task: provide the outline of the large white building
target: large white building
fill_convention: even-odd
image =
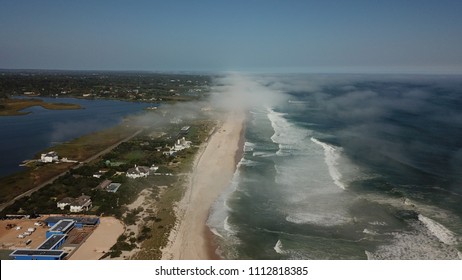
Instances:
[[[47,163],[56,162],[58,161],[58,155],[55,151],[51,151],[45,154],[41,154],[41,162]]]
[[[184,149],[190,148],[191,142],[186,140],[185,137],[180,138],[182,139],[178,139],[174,146],[174,150],[176,151],[180,151]]]
[[[92,204],[91,197],[83,194],[82,195],[74,200],[70,205],[70,212],[77,212],[88,211],[92,206]]]
[[[88,211],[92,206],[92,204],[91,197],[83,194],[81,196],[76,198],[66,197],[63,199],[57,202],[57,207],[61,209],[62,210],[64,210],[66,206],[70,205],[70,212],[77,212]]]
[[[148,176],[150,172],[150,168],[145,166],[135,166],[134,168],[130,168],[126,173],[126,176],[130,178],[136,179],[137,178],[146,177]]]

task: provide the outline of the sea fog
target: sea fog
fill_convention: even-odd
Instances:
[[[221,82],[222,93],[253,101],[246,105],[249,111],[246,125],[244,155],[239,163],[231,185],[215,204],[211,212],[208,223],[217,240],[220,254],[227,259],[462,259],[462,109],[462,76],[398,75],[295,75],[267,75],[237,76]]]

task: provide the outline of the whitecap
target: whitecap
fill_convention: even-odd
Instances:
[[[340,156],[339,150],[330,145],[320,141],[317,139],[313,137],[311,137],[311,141],[312,141],[317,144],[322,146],[324,150],[325,159],[325,163],[326,163],[328,167],[329,173],[335,184],[336,185],[345,191],[346,187],[342,182],[341,183],[342,176],[337,167]]]
[[[457,244],[457,241],[453,233],[442,225],[431,219],[422,215],[423,214],[418,214],[418,218],[426,227],[430,232],[442,242],[445,244],[449,245],[453,245]]]
[[[255,166],[260,165],[260,163],[256,161],[248,160],[250,159],[243,159],[245,158],[241,159],[241,161],[240,161],[238,166]]]
[[[249,142],[245,142],[244,147],[244,152],[249,152],[253,151],[255,146],[256,146],[256,144]]]
[[[278,254],[283,254],[286,252],[283,249],[281,240],[278,239],[277,243],[275,244],[274,249]]]
[[[292,214],[286,217],[286,221],[297,224],[309,224],[325,226],[335,226],[344,224],[348,223],[352,221],[352,219],[335,213],[318,214],[312,213],[299,213],[297,214]]]
[[[252,156],[255,157],[270,157],[274,155],[274,153],[266,152],[253,152]]]
[[[291,154],[291,150],[299,150],[303,140],[312,132],[306,129],[302,129],[297,127],[284,118],[285,114],[276,112],[269,107],[267,110],[267,116],[275,133],[271,136],[271,140],[275,143],[279,145],[279,150],[276,154],[281,156]]]
[[[387,224],[386,222],[378,221],[373,221],[368,223],[371,225],[380,226],[386,226]]]
[[[371,235],[375,235],[379,234],[375,231],[365,228],[363,231],[363,233]]]

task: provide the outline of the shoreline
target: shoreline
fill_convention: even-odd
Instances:
[[[216,238],[216,236],[211,230],[207,224],[205,224],[204,235],[205,240],[206,238],[208,253],[208,260],[221,260],[224,258],[217,253],[218,248],[218,244]],[[245,133],[246,128],[245,124],[246,116],[242,124],[242,125],[239,137],[238,148],[235,153],[234,158],[235,166],[233,175],[236,171],[239,163],[244,155]],[[209,210],[209,215],[210,213],[211,207]]]
[[[51,110],[74,110],[83,109],[83,107],[78,104],[66,103],[59,103],[47,102],[39,98],[39,96],[25,96],[24,98],[16,99],[0,99],[0,105],[3,105],[4,107],[0,112],[0,116],[21,116],[29,114],[31,112],[24,112],[24,110],[28,109],[35,106],[39,106],[44,109]],[[32,99],[31,97],[36,97]]]
[[[162,259],[172,259],[176,260],[185,259],[197,259],[201,260],[208,259],[222,259],[216,252],[217,246],[213,234],[207,226],[207,221],[211,207],[221,193],[229,186],[243,152],[245,114],[241,112],[230,112],[215,129],[204,146],[197,154],[185,193],[183,197],[176,207],[178,222],[170,233],[169,242],[166,247],[162,248]]]

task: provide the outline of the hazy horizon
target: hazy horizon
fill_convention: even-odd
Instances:
[[[116,71],[193,72],[225,72],[234,71],[260,73],[402,73],[425,74],[462,74],[462,19],[459,15],[462,3],[455,1],[390,1],[378,3],[360,0],[347,2],[321,1],[207,1],[193,2],[180,0],[168,1],[139,1],[132,3],[121,1],[35,1],[20,0],[16,1],[4,1],[0,13],[0,69],[13,69]]]

